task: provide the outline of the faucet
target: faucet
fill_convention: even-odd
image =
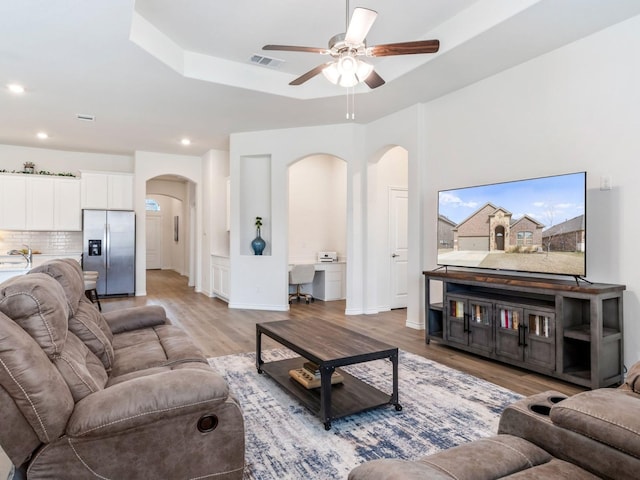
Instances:
[[[27,264],[27,268],[30,268],[32,264],[33,256],[32,250],[30,246],[28,245],[22,245],[27,248],[27,252],[25,255],[24,251],[20,250],[11,250],[6,254],[11,255],[20,255],[26,260]]]

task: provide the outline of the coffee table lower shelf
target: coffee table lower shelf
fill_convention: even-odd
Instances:
[[[332,386],[331,393],[331,418],[325,421],[325,428],[330,427],[330,421],[353,414],[392,403],[391,396],[360,380],[341,369],[335,369],[342,374],[344,378],[343,382]],[[320,388],[307,389],[289,375],[289,370],[300,368],[306,360],[301,357],[265,363],[259,369],[267,374],[298,400],[315,415],[321,415],[321,401]],[[396,409],[401,410],[400,406],[396,404]]]

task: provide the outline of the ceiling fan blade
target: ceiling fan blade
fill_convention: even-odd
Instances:
[[[385,84],[385,80],[373,70],[370,74],[364,81],[364,83],[366,83],[369,88],[373,89],[381,86]]]
[[[352,45],[359,45],[364,42],[365,39],[377,16],[377,12],[376,11],[360,7],[354,9],[345,37],[345,43]]]
[[[319,65],[290,82],[289,85],[295,86],[300,85],[304,83],[319,74],[328,66],[334,62],[329,62]]]
[[[399,55],[419,54],[428,53],[436,53],[439,49],[439,40],[424,40],[420,41],[415,41],[380,45],[369,47],[367,50],[367,54],[371,56],[377,57]]]
[[[327,54],[328,52],[327,48],[308,47],[300,46],[278,45],[266,45],[261,48],[264,50],[290,51],[299,52],[305,52],[314,53]]]

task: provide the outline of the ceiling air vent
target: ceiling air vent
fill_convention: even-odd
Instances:
[[[95,117],[94,115],[84,114],[76,114],[76,118],[79,120],[92,122],[95,121]]]
[[[251,63],[265,67],[274,68],[278,68],[285,62],[282,60],[273,58],[257,54],[253,54],[249,59]]]

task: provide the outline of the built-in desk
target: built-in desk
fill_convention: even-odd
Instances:
[[[320,262],[314,264],[316,272],[312,283],[304,285],[302,289],[305,293],[310,293],[314,298],[324,301],[340,300],[346,298],[346,262]],[[295,293],[295,287],[290,286],[290,293]],[[289,265],[290,270],[293,265]]]

